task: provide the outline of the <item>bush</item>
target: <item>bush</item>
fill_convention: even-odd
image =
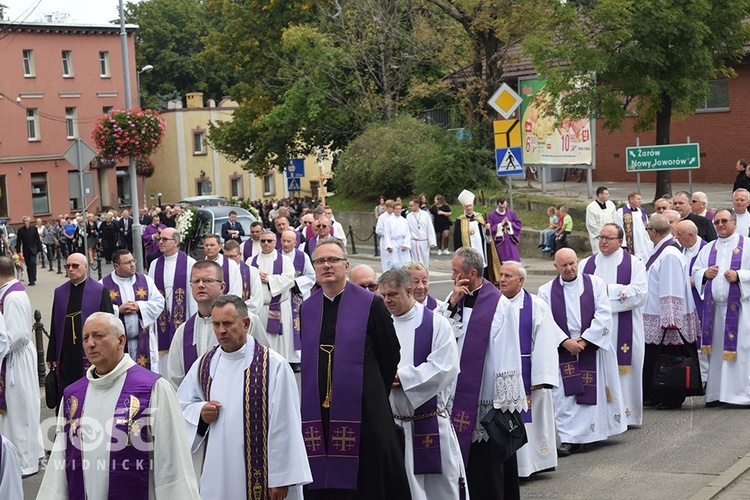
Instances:
[[[454,197],[464,188],[472,189],[478,186],[490,186],[498,181],[495,174],[493,152],[475,148],[471,141],[459,141],[454,134],[436,126],[428,125],[410,116],[401,116],[391,122],[374,124],[368,127],[363,134],[353,140],[341,155],[336,170],[336,192],[344,196],[364,200],[376,200],[381,193],[390,198],[411,196],[414,192],[426,192],[430,198],[439,192],[449,198]]]

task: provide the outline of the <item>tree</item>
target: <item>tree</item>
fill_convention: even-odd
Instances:
[[[549,14],[545,18],[548,24],[528,37],[525,46],[538,72],[547,77],[547,94],[554,97],[549,103],[549,107],[580,118],[596,113],[604,119],[604,127],[613,130],[621,127],[626,117],[633,117],[635,131],[656,129],[656,145],[670,144],[670,124],[673,117],[683,117],[691,114],[709,94],[708,79],[734,76],[732,65],[744,56],[744,45],[750,38],[750,27],[745,21],[750,13],[750,0],[569,0],[563,3],[556,0],[540,0]],[[671,191],[670,171],[661,171],[657,175],[655,199]]]

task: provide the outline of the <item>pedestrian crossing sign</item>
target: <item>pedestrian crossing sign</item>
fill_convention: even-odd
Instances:
[[[292,192],[296,191],[300,191],[300,180],[297,178],[289,178],[287,179],[288,185],[288,191]]]
[[[496,160],[497,176],[520,174],[524,172],[521,147],[514,147],[510,148],[506,148],[496,149]]]

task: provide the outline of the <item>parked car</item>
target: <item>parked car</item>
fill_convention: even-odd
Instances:
[[[222,206],[227,204],[227,198],[221,196],[207,195],[198,196],[188,197],[177,202],[183,206],[187,206],[188,205],[196,207],[213,206]]]
[[[249,237],[250,233],[250,225],[257,220],[251,213],[241,207],[231,206],[208,206],[197,208],[196,221],[196,228],[195,235],[191,241],[186,242],[186,253],[197,260],[202,260],[205,256],[203,249],[203,237],[209,234],[218,234],[222,243],[221,234],[221,228],[224,223],[228,221],[228,216],[230,211],[235,211],[237,214],[236,222],[241,224],[245,234],[243,241]]]

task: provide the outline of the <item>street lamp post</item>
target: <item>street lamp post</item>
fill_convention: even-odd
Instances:
[[[141,70],[137,72],[137,104],[138,108],[141,108],[141,93],[140,78],[140,74],[144,73],[148,73],[155,69],[153,65],[148,64],[144,66]]]

